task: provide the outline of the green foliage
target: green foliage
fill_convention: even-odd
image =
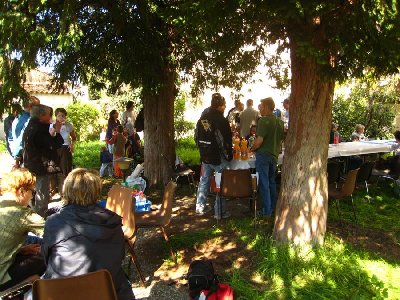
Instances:
[[[355,129],[355,124],[364,124],[366,131],[365,135],[368,137],[379,138],[393,138],[393,123],[395,115],[393,104],[399,101],[398,93],[394,85],[397,81],[390,80],[388,84],[380,85],[380,81],[376,82],[357,81],[352,88],[348,97],[338,96],[335,100],[333,106],[333,121],[339,124],[339,131],[344,140],[349,141],[351,134]]]
[[[5,141],[0,141],[0,153],[6,153],[7,151],[6,145]]]
[[[82,167],[92,169],[99,169],[101,165],[100,158],[100,153],[101,147],[106,146],[105,142],[97,141],[82,141],[75,144],[75,150],[73,154],[73,164],[77,167]]]
[[[193,136],[194,132],[193,131],[196,125],[192,122],[186,121],[184,118],[184,113],[186,108],[186,104],[188,101],[188,95],[182,92],[176,97],[174,105],[174,116],[175,136],[175,140],[178,140],[188,135],[189,135]]]
[[[200,156],[199,151],[192,136],[189,137],[183,138],[182,138],[177,141],[176,152],[179,157],[187,164],[192,165],[199,165],[200,163]]]
[[[66,108],[68,115],[68,120],[74,127],[77,137],[77,141],[83,140],[98,139],[100,131],[99,117],[99,113],[96,107],[92,106],[92,105],[79,102],[75,102],[67,106]]]

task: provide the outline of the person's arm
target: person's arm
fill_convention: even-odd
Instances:
[[[23,221],[25,226],[27,230],[39,236],[42,236],[44,231],[44,227],[45,221],[41,216],[35,213],[31,212],[29,212],[26,217]]]
[[[252,147],[251,146],[250,152],[254,152],[255,151],[259,148],[260,148],[263,142],[264,138],[261,136],[257,136]]]

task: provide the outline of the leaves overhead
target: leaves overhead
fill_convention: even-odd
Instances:
[[[221,0],[217,1],[199,0],[130,1],[124,0],[67,0],[63,1],[45,0],[5,0],[0,3],[0,39],[1,95],[0,114],[9,106],[14,97],[28,97],[20,85],[24,78],[25,71],[35,67],[40,63],[53,66],[55,81],[60,82],[67,81],[89,83],[97,88],[107,87],[112,92],[117,90],[122,83],[130,84],[132,88],[141,87],[144,94],[156,94],[164,81],[165,70],[171,70],[182,75],[186,79],[193,79],[193,92],[199,92],[205,87],[229,86],[238,88],[251,78],[261,60],[271,71],[266,75],[280,80],[278,86],[286,85],[289,74],[280,57],[294,43],[293,54],[315,59],[321,67],[321,75],[343,80],[349,77],[360,77],[368,65],[376,75],[396,73],[400,64],[400,22],[398,1],[365,0],[299,1]],[[267,53],[268,45],[276,45],[275,54]]]

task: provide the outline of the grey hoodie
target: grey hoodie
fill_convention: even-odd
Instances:
[[[50,216],[46,221],[44,231],[42,252],[47,264],[47,268],[43,278],[56,278],[81,275],[101,269],[106,269],[111,273],[119,300],[128,300],[135,299],[130,284],[121,266],[125,254],[124,237],[122,229],[122,224],[120,216],[108,210],[95,205],[87,206],[67,205],[58,212]]]

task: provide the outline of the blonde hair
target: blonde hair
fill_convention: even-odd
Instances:
[[[63,186],[64,200],[64,204],[75,204],[83,206],[88,206],[96,203],[100,199],[102,186],[101,180],[99,176],[97,171],[93,170],[89,170],[84,168],[77,168],[70,172],[66,178]]]
[[[19,188],[32,189],[32,190],[35,188],[36,180],[35,176],[27,169],[25,168],[21,168],[14,170],[7,174],[3,177],[1,182],[2,188],[1,186],[2,193],[8,192],[13,194],[17,194],[16,193]]]
[[[355,128],[355,131],[358,132],[361,130],[364,130],[365,128],[365,126],[361,124],[357,124]]]

